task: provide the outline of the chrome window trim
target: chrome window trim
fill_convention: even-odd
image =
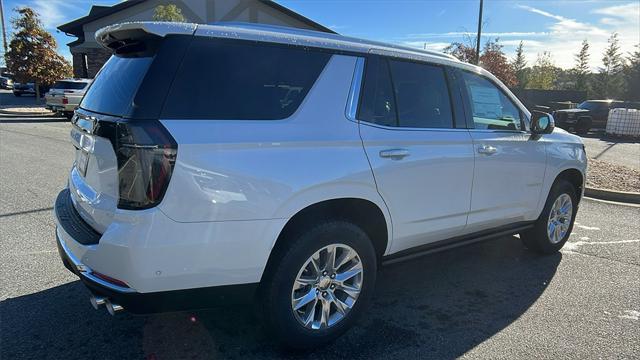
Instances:
[[[363,78],[364,70],[364,63],[365,59],[362,57],[357,57],[355,65],[354,72],[348,97],[346,111],[346,118],[352,121],[358,122],[357,118],[356,118]]]

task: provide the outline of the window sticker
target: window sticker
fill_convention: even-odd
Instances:
[[[473,115],[476,116],[486,118],[498,119],[502,118],[502,108],[498,88],[474,85],[469,85],[473,106]]]

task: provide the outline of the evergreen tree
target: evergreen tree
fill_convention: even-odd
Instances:
[[[623,91],[623,77],[624,59],[620,49],[618,37],[618,33],[613,33],[608,41],[608,45],[604,52],[602,61],[604,66],[599,69],[596,83],[597,95],[602,98],[606,99],[619,97]]]
[[[635,46],[636,50],[629,54],[628,61],[627,65],[625,66],[624,75],[625,86],[624,87],[625,91],[623,95],[623,99],[629,100],[640,101],[640,43]]]
[[[576,64],[574,65],[573,71],[575,82],[575,89],[582,91],[589,91],[588,76],[590,72],[589,63],[589,44],[586,39],[582,41],[582,46],[578,54],[575,55]]]
[[[516,77],[517,83],[517,88],[524,88],[527,83],[527,63],[524,55],[523,48],[523,41],[521,41],[516,49],[516,57],[512,61],[511,65]]]

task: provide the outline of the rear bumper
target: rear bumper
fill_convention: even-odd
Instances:
[[[217,250],[209,249],[200,242],[203,234],[216,234],[227,236],[220,223],[212,224],[203,229],[199,225],[175,223],[157,211],[144,211],[138,219],[128,219],[134,215],[125,216],[131,223],[117,222],[103,234],[95,233],[77,213],[70,198],[69,190],[65,189],[59,195],[54,208],[58,252],[65,267],[78,276],[85,285],[93,294],[107,298],[113,303],[121,305],[130,312],[138,314],[207,308],[228,304],[247,304],[253,300],[263,268],[262,264],[253,264],[250,273],[241,261],[252,256],[240,256],[239,251],[232,257],[222,249]],[[219,255],[243,267],[235,268],[224,267]],[[129,286],[122,286],[104,279],[104,275],[120,280]]]
[[[108,298],[111,302],[121,305],[128,311],[135,314],[148,314],[153,313],[202,309],[231,304],[246,304],[251,303],[257,290],[258,284],[245,284],[170,291],[147,293],[140,293],[128,288],[124,288],[108,283],[94,275],[91,269],[77,260],[66,246],[65,242],[57,235],[57,246],[59,254],[64,265],[68,270],[77,275],[90,292],[97,296]]]

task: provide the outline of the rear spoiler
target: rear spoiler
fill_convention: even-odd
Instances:
[[[197,24],[189,23],[161,22],[130,22],[112,25],[102,28],[96,32],[95,37],[97,42],[104,47],[117,53],[146,40],[154,38],[161,38],[172,34],[189,35],[193,35],[197,28]]]

